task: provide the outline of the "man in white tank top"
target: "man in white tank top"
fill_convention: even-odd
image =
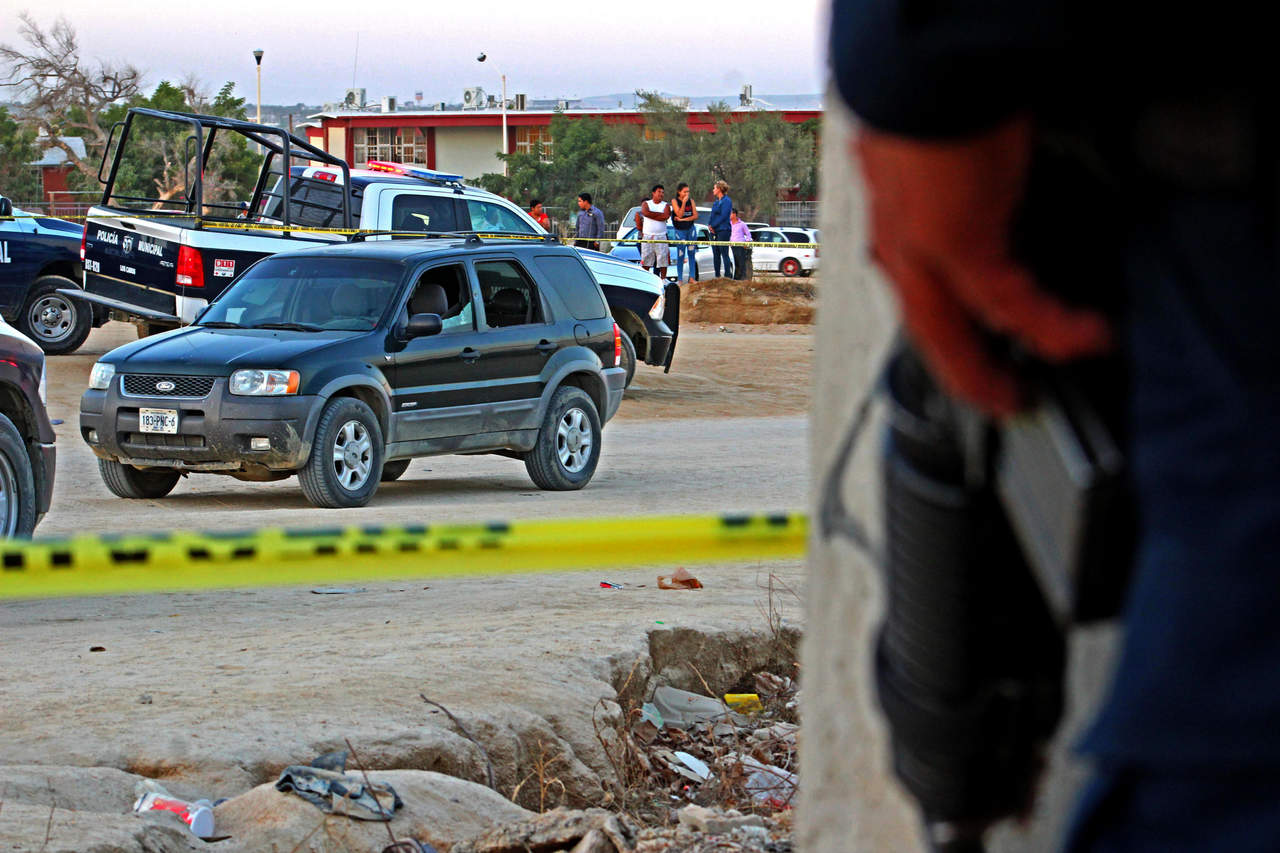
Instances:
[[[671,214],[671,205],[664,200],[664,185],[658,184],[652,188],[650,199],[644,201],[636,215],[636,223],[643,239],[661,241],[641,243],[641,265],[646,269],[653,269],[659,277],[665,281],[666,270],[670,262],[667,227]]]

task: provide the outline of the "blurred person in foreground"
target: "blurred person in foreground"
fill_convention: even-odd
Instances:
[[[906,335],[941,388],[1002,424],[1033,402],[1025,377],[1005,355],[1015,349],[1046,365],[1063,365],[1109,352],[1126,385],[1118,421],[1137,517],[1133,572],[1120,615],[1125,629],[1117,670],[1096,718],[1078,746],[1095,769],[1065,842],[1068,850],[1280,850],[1280,632],[1273,627],[1280,605],[1280,442],[1280,337],[1273,328],[1280,313],[1280,151],[1272,54],[1256,10],[1234,1],[1185,14],[1182,7],[1141,3],[1125,7],[1009,0],[980,4],[919,4],[905,0],[834,0],[831,57],[837,90],[861,120],[852,152],[866,178],[872,254],[896,287]],[[920,802],[936,848],[978,850],[986,827],[1030,805],[1036,772],[1025,769],[1023,798],[965,812],[957,803],[1004,782],[975,770],[948,814],[933,813],[917,782],[941,766],[933,760],[956,745],[944,730],[914,731],[889,711],[896,771]],[[1089,181],[1050,180],[1064,198],[1040,192],[1045,162],[1068,163]],[[1027,720],[1009,718],[966,746],[975,757]],[[1059,228],[1024,229],[1030,211],[1060,207]],[[885,704],[883,634],[876,670]],[[920,659],[956,638],[938,636]]]

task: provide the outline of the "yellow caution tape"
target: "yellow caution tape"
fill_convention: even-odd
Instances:
[[[556,235],[497,232],[491,233],[462,231],[457,234],[459,239],[472,235],[483,238],[511,240],[544,240],[550,235],[566,244],[583,241],[619,244],[662,243],[670,245],[765,247],[785,247],[797,249],[819,249],[821,244],[817,242],[800,243],[786,242],[693,240],[656,239],[640,238],[621,240],[606,238],[581,238],[574,236],[561,238]],[[209,220],[192,217],[191,228],[266,231],[277,233],[300,233],[332,234],[338,236],[359,236],[424,237],[423,231],[400,231],[369,229],[349,229],[328,227],[293,225],[266,225],[258,223]],[[94,219],[174,219],[185,214],[95,214]],[[63,216],[20,214],[11,218],[58,218],[70,221],[84,221],[87,216]]]
[[[525,521],[507,523],[416,526],[355,527],[315,530],[268,529],[231,533],[186,533],[110,536],[0,543],[0,600],[374,581],[530,573],[648,565],[659,566],[800,557],[805,553],[808,519],[799,514],[684,516]]]

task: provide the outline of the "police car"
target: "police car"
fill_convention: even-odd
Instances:
[[[95,314],[92,306],[59,291],[75,284],[80,277],[83,227],[64,220],[29,213],[13,206],[9,199],[0,196],[0,315],[39,346],[47,354],[71,353],[82,344],[92,327],[104,323],[108,314],[104,309]]]
[[[87,220],[84,289],[67,295],[88,300],[135,324],[146,334],[187,325],[247,269],[263,257],[313,244],[346,242],[352,229],[366,232],[361,238],[376,240],[411,234],[439,237],[469,234],[541,237],[546,232],[519,207],[501,196],[464,184],[462,177],[411,164],[371,161],[363,170],[278,128],[225,118],[133,108],[119,127],[113,163],[103,163],[106,186],[101,203],[91,209]],[[186,192],[161,199],[143,185],[128,183],[135,171],[126,166],[157,132],[173,133],[176,126],[186,125],[191,150],[213,151],[218,135],[241,134],[265,152],[257,181],[248,199],[217,197],[215,181],[205,188],[206,174],[192,170]],[[665,323],[662,284],[652,277],[648,280],[619,279],[600,282],[611,311],[628,340],[624,355],[656,365],[668,364],[675,330]],[[588,259],[593,275],[601,260]]]

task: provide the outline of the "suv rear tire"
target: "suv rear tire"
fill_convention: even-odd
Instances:
[[[77,288],[76,282],[61,276],[49,275],[38,278],[32,283],[17,319],[17,328],[49,355],[58,355],[73,352],[81,346],[91,331],[92,323],[92,309],[89,304],[56,292],[64,288]]]
[[[622,351],[620,365],[626,369],[624,388],[630,387],[633,381],[636,372],[638,360],[634,343],[626,332],[622,331],[620,335]]]
[[[366,403],[352,397],[339,397],[329,400],[320,416],[310,457],[299,473],[299,481],[304,494],[313,505],[325,508],[347,508],[365,506],[375,493],[382,475],[384,450],[383,435],[376,415]]]
[[[528,474],[535,485],[544,490],[575,490],[583,488],[591,480],[600,458],[602,429],[596,407],[590,396],[580,388],[565,386],[557,390],[548,408],[534,448],[525,454],[524,460]]]
[[[155,499],[164,497],[170,493],[178,482],[181,476],[179,472],[166,470],[142,470],[113,460],[99,459],[98,464],[101,477],[111,492],[119,497],[129,499]]]
[[[21,433],[7,416],[0,414],[0,539],[13,537],[24,538],[29,537],[35,528],[37,517],[37,501],[35,480],[31,460]]]

